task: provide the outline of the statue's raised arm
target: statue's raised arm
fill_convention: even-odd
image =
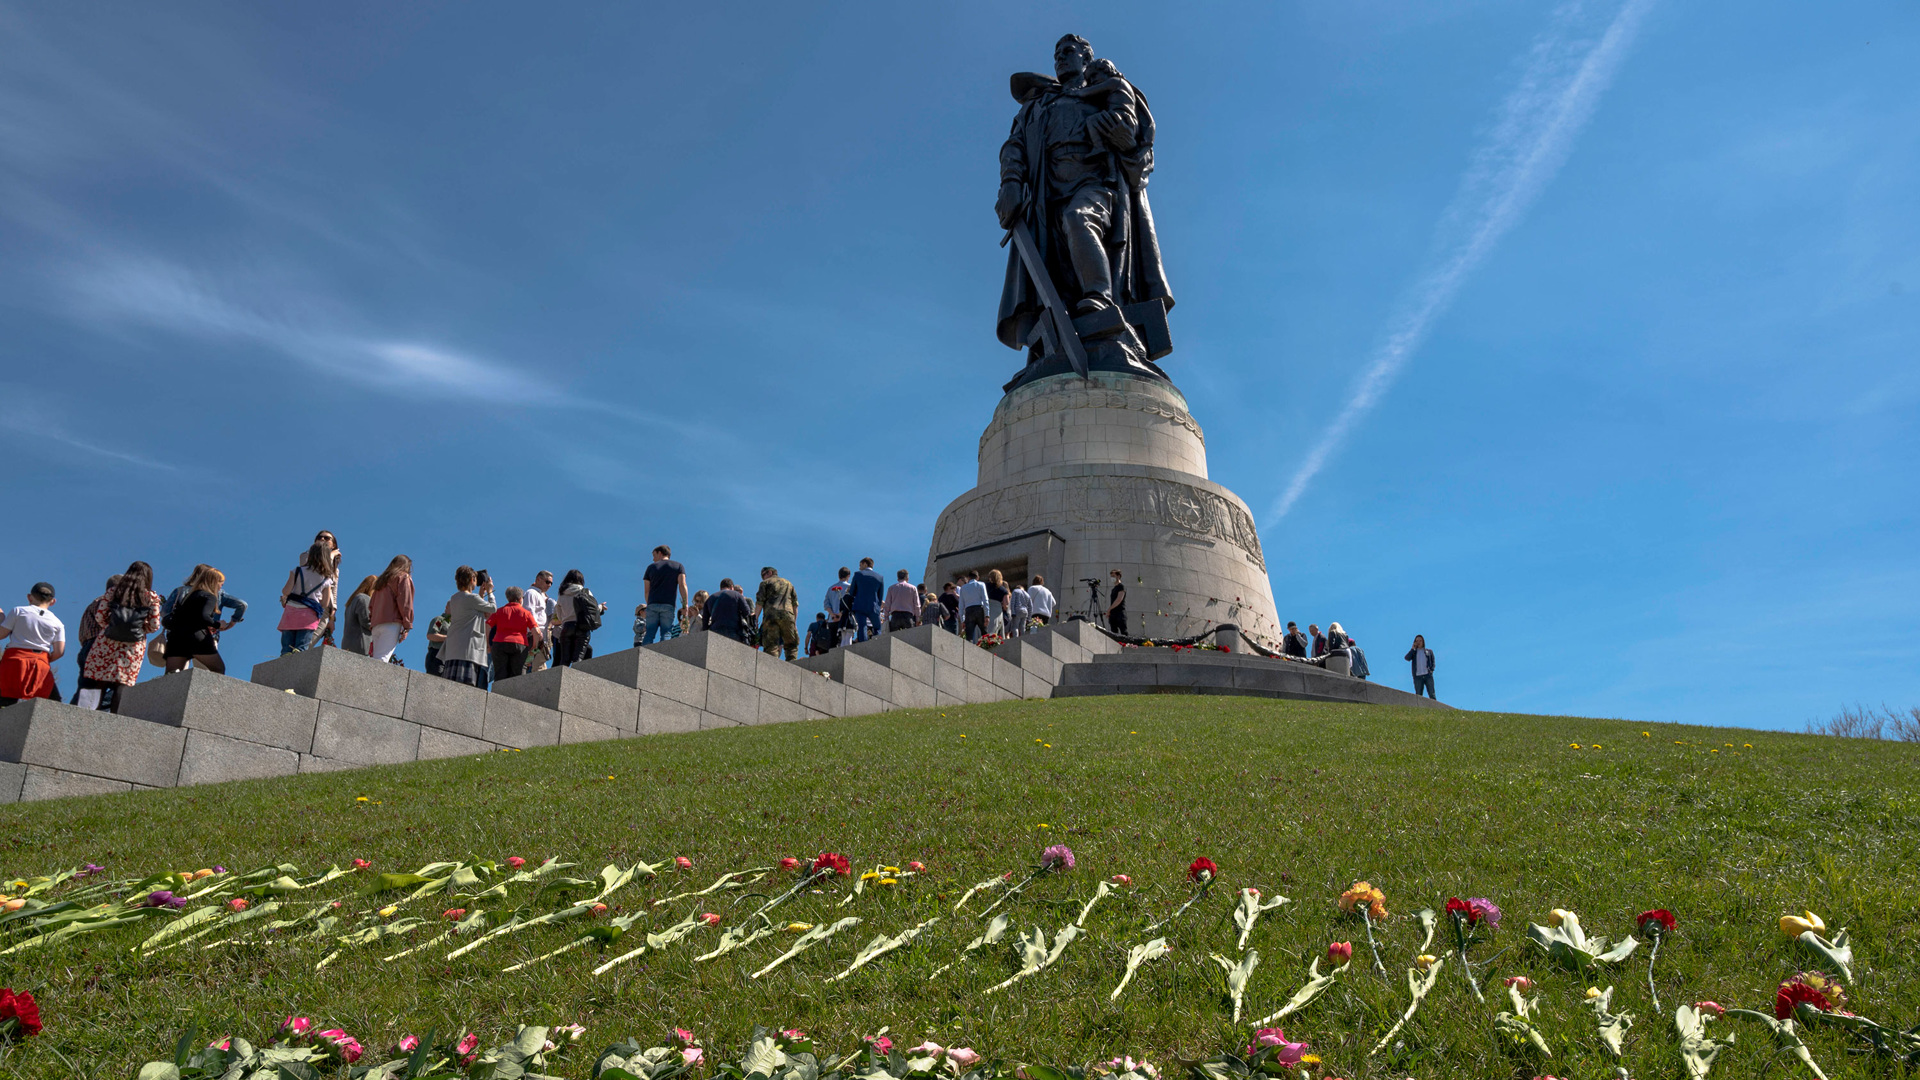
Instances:
[[[1020,108],[1000,155],[1001,173],[995,212],[1012,242],[997,322],[997,337],[1009,347],[1029,349],[1029,365],[1014,383],[1062,371],[1125,370],[1165,377],[1152,362],[1171,352],[1166,313],[1173,305],[1157,243],[1146,190],[1153,167],[1154,123],[1145,99],[1109,60],[1096,59],[1087,40],[1070,34],[1055,44],[1055,77],[1034,73],[1015,73],[1009,85]]]

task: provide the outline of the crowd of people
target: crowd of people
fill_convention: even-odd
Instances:
[[[1059,603],[1041,575],[1010,581],[998,569],[968,572],[934,590],[901,568],[889,584],[868,557],[854,569],[842,567],[803,635],[798,589],[772,566],[763,567],[752,599],[732,577],[690,594],[685,567],[661,544],[642,573],[642,602],[634,608],[633,639],[636,648],[697,631],[716,632],[790,661],[919,626],[932,626],[977,642],[1015,637],[1045,627],[1055,619]],[[578,569],[567,570],[556,589],[551,571],[539,570],[528,585],[497,590],[488,570],[461,565],[452,572],[454,592],[425,626],[425,672],[486,690],[494,681],[589,659],[607,612]],[[223,572],[200,563],[164,599],[155,591],[151,566],[138,560],[112,578],[79,615],[76,651],[79,675],[71,703],[118,713],[121,689],[137,682],[144,663],[175,673],[190,666],[223,673],[220,635],[244,619],[249,605],[226,591]],[[280,656],[317,647],[333,647],[401,665],[400,647],[416,629],[415,582],[410,557],[396,554],[379,575],[368,575],[340,602],[342,551],[333,533],[323,529],[289,571],[279,595]],[[0,622],[0,706],[25,698],[59,698],[51,665],[66,653],[65,625],[50,611],[57,601],[53,585],[41,581]],[[1283,655],[1368,677],[1365,655],[1337,622],[1303,632],[1288,622]],[[1125,581],[1114,569],[1103,619],[1113,634],[1127,635]],[[1433,695],[1433,653],[1418,636],[1408,654],[1417,692]]]

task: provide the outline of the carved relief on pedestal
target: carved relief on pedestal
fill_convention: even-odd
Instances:
[[[1264,574],[1265,567],[1259,539],[1249,512],[1237,503],[1207,489],[1155,477],[1118,475],[1069,477],[1013,485],[989,491],[942,516],[934,541],[935,552],[943,552],[1035,529],[1068,524],[1087,526],[1122,526],[1136,524],[1165,527],[1218,540],[1243,551]]]
[[[989,439],[1014,424],[1041,414],[1086,409],[1122,409],[1143,412],[1161,417],[1185,428],[1204,446],[1204,435],[1198,424],[1183,407],[1156,394],[1074,386],[1066,388],[1051,388],[1046,392],[1009,404],[1002,405],[979,441],[983,451]]]

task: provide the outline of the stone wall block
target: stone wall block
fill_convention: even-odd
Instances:
[[[763,724],[786,723],[809,719],[816,715],[799,702],[769,693],[763,690],[760,694],[757,723]]]
[[[351,762],[308,754],[301,754],[299,758],[299,772],[303,774],[345,771],[365,767],[360,763]]]
[[[254,665],[251,674],[251,682],[279,690],[293,689],[297,695],[334,702],[364,711],[395,717],[402,717],[411,673],[408,668],[322,645]]]
[[[970,644],[962,655],[962,667],[967,673],[990,679],[993,666],[993,657],[990,651]]]
[[[122,691],[121,714],[171,726],[187,728],[299,753],[310,751],[319,706],[316,699],[198,669],[190,669],[138,684]]]
[[[189,729],[177,780],[180,786],[295,775],[299,770],[299,752],[226,737],[199,729]]]
[[[843,684],[821,674],[809,672],[803,679],[800,686],[800,703],[811,713],[829,717],[846,716],[846,688]]]
[[[125,793],[136,789],[136,785],[129,782],[104,778],[47,767],[29,765],[24,768],[19,801],[25,802],[92,795]]]
[[[47,699],[29,699],[0,710],[0,760],[150,787],[172,787],[177,779],[186,734],[185,730],[132,717],[79,708]]]
[[[963,702],[967,700],[966,672],[960,663],[935,662],[933,686],[938,694],[946,696],[957,702]],[[949,702],[937,701],[938,704],[945,704]],[[976,648],[970,645],[966,648]]]
[[[850,717],[872,715],[886,710],[887,704],[884,700],[851,687],[846,687],[846,698],[844,715]]]
[[[886,637],[928,653],[938,659],[957,664],[962,662],[961,649],[971,647],[964,639],[939,627],[931,626],[922,626],[891,634]]]
[[[625,650],[579,662],[573,668],[589,674],[679,702],[700,710],[706,706],[707,673],[703,668],[677,659],[650,647]]]
[[[929,651],[915,647],[901,640],[902,634],[886,634],[849,647],[852,652],[922,683],[931,684],[934,657]],[[915,628],[912,632],[924,635],[934,628]]]
[[[483,731],[484,715],[489,694],[479,689],[420,671],[412,671],[410,675],[405,705],[401,718],[416,724],[433,727],[474,738],[485,738]]]
[[[702,710],[699,715],[700,730],[736,729],[743,726],[740,722],[719,714]]]
[[[988,679],[1015,699],[1024,696],[1025,680],[1025,671],[1020,667],[996,655],[991,657],[992,666]]]
[[[510,697],[498,695],[484,695],[484,719],[481,738],[494,744],[521,749],[559,745],[562,713]]]
[[[710,671],[708,675],[708,702],[707,711],[717,714],[736,724],[755,724],[758,720],[759,699],[760,693],[750,682],[744,682]]]
[[[323,700],[319,708],[312,756],[333,761],[362,765],[403,763],[417,760],[423,726],[409,721],[364,711]],[[310,771],[303,759],[301,771]]]
[[[575,668],[558,667],[495,682],[492,692],[547,709],[581,717],[603,725],[631,731],[635,730],[640,690]]]
[[[668,697],[664,697],[651,691],[640,691],[637,732],[642,735],[698,731],[701,727],[701,718],[703,710]]]
[[[963,676],[965,681],[965,700],[970,704],[982,704],[1005,700],[1007,693],[988,679],[967,671]]]
[[[559,733],[559,742],[563,745],[576,743],[611,740],[620,737],[626,730],[571,714],[562,714]]]
[[[1037,644],[1023,636],[1003,644],[995,650],[995,654],[1050,683],[1057,682],[1062,661],[1049,654]]]
[[[15,762],[0,762],[0,804],[8,804],[21,801],[25,778],[30,766]]]
[[[935,689],[930,685],[909,677],[906,673],[897,670],[893,672],[891,689],[887,699],[898,708],[931,708],[937,704]]]
[[[759,653],[753,682],[760,690],[795,703],[801,702],[801,689],[804,678],[817,678],[795,664],[768,653]]]
[[[884,700],[891,687],[891,673],[887,668],[846,648],[836,648],[825,654],[796,661],[795,665],[803,669],[816,672],[824,671],[835,680],[871,696]]]
[[[1027,699],[1046,699],[1051,697],[1055,683],[1044,679],[1032,671],[1023,670],[1025,686],[1022,696]]]
[[[759,664],[755,650],[741,642],[713,632],[699,631],[644,647],[644,651],[652,651],[725,676],[738,682],[752,684]]]
[[[496,752],[498,748],[492,743],[430,727],[423,727],[420,733],[419,760],[436,760],[454,757],[485,754]]]

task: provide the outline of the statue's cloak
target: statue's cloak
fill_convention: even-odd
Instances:
[[[1137,110],[1134,147],[1124,152],[1106,149],[1110,172],[1104,186],[1115,194],[1113,224],[1106,247],[1117,302],[1124,305],[1157,298],[1169,309],[1175,304],[1165,274],[1146,190],[1153,165],[1154,122],[1143,95],[1128,82]],[[1008,145],[1019,144],[1024,162],[1019,174],[1028,196],[1021,214],[1064,302],[1071,306],[1077,281],[1059,229],[1059,205],[1048,202],[1048,150],[1041,120],[1044,106],[1062,93],[1058,81],[1037,73],[1019,73],[1011,78],[1012,93],[1022,106],[1013,123]],[[1045,307],[1017,252],[1011,246],[996,325],[997,338],[1010,348],[1022,348]]]

